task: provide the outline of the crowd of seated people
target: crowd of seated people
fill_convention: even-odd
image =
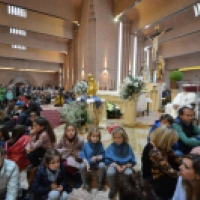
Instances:
[[[176,120],[167,114],[162,115],[155,125],[151,128],[147,143],[142,154],[142,175],[138,175],[134,174],[133,169],[136,162],[133,150],[129,144],[128,135],[123,127],[116,125],[110,129],[113,141],[105,150],[101,141],[101,132],[97,127],[90,130],[86,141],[80,136],[75,125],[71,124],[66,124],[61,140],[57,141],[55,134],[48,121],[43,117],[39,116],[40,112],[38,104],[28,96],[27,104],[16,102],[17,106],[9,117],[7,111],[0,111],[0,120],[1,120],[0,133],[0,199],[13,200],[19,197],[20,180],[19,175],[23,169],[35,171],[29,186],[29,190],[36,199],[46,200],[61,199],[65,200],[69,198],[69,194],[73,188],[79,188],[83,185],[86,190],[90,193],[91,187],[90,182],[87,178],[93,170],[98,170],[98,179],[97,190],[102,191],[104,182],[106,178],[110,188],[108,195],[108,199],[113,199],[118,191],[120,200],[125,199],[150,200],[168,200],[172,199],[177,200],[181,190],[183,198],[180,200],[195,200],[200,198],[198,187],[200,178],[200,155],[193,148],[200,146],[200,139],[199,141],[200,130],[195,124],[193,108],[186,106],[180,108]],[[13,116],[18,116],[17,120],[13,120]],[[11,121],[15,124],[11,127],[9,121]],[[73,180],[74,184],[69,184],[69,180]]]

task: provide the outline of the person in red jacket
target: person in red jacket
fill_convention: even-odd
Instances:
[[[29,164],[29,161],[26,156],[25,151],[25,147],[30,141],[30,137],[26,135],[25,134],[25,129],[23,125],[17,125],[13,128],[12,135],[12,136],[10,140],[8,140],[5,146],[5,147],[7,154],[7,158],[11,160],[15,161],[18,166],[20,170],[21,171],[26,168]]]

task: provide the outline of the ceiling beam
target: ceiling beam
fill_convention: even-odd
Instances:
[[[0,43],[6,44],[10,44],[10,45],[14,44],[23,45],[27,47],[38,49],[48,50],[53,51],[62,52],[67,52],[67,42],[65,42],[53,40],[53,38],[45,35],[43,34],[35,33],[27,31],[27,36],[22,36],[18,35],[10,34],[10,28],[8,27],[4,27],[0,26],[0,35],[1,35],[0,39]]]
[[[0,56],[2,57],[13,58],[29,60],[41,61],[46,62],[59,63],[63,63],[64,61],[64,54],[56,52],[43,50],[29,48],[26,50],[21,50],[13,49],[12,50],[11,45],[0,44]]]
[[[61,64],[57,63],[44,62],[40,62],[32,60],[14,59],[10,58],[0,57],[0,67],[12,68],[21,69],[35,69],[46,70],[55,71],[59,71],[60,69]]]
[[[134,5],[137,0],[114,0],[114,16],[117,16],[118,15],[127,9]]]
[[[0,25],[5,26],[12,27],[16,27],[22,29],[29,30],[34,32],[43,33],[49,35],[60,37],[62,38],[73,39],[72,28],[72,22],[57,18],[34,12],[30,11],[27,11],[27,18],[19,17],[13,15],[9,15],[7,12],[7,5],[3,4],[0,4]]]
[[[152,0],[155,1],[155,5],[152,1],[146,0],[142,0],[142,1],[132,8],[127,14],[128,18],[132,20],[133,20],[132,27],[132,33],[139,30],[143,29],[145,26],[150,25],[156,22],[159,23],[159,21],[172,14],[193,4],[197,2],[197,0]]]

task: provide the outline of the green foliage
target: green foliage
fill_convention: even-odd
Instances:
[[[183,78],[183,73],[181,71],[175,70],[176,71],[172,71],[169,76],[170,80],[179,81],[181,81]]]
[[[68,123],[72,123],[76,125],[78,127],[80,127],[86,124],[87,123],[91,123],[92,120],[90,119],[88,114],[87,112],[87,108],[86,103],[78,102],[73,101],[75,102],[71,102],[68,104],[64,104],[64,105],[61,111],[61,120]]]

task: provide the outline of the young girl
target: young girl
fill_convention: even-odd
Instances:
[[[82,180],[85,187],[89,192],[90,190],[90,185],[87,183],[86,178],[86,172],[90,172],[91,169],[99,169],[99,175],[98,186],[98,190],[101,191],[102,189],[102,182],[105,172],[105,166],[104,161],[103,163],[105,151],[101,142],[101,134],[98,128],[95,128],[91,130],[90,131],[87,137],[88,141],[84,146],[80,154],[80,155],[84,162],[80,165],[80,171]]]
[[[110,186],[110,191],[108,197],[112,199],[114,196],[116,192],[116,185],[115,178],[117,174],[122,173],[125,175],[129,175],[132,174],[132,168],[136,163],[135,157],[133,152],[129,144],[128,143],[128,137],[125,131],[122,127],[115,127],[112,131],[111,133],[113,137],[113,143],[109,145],[106,151],[105,152],[105,164],[108,165],[107,174],[107,179]]]
[[[31,140],[29,144],[26,147],[27,156],[30,162],[33,167],[37,167],[40,163],[45,153],[46,149],[49,149],[54,147],[54,142],[55,144],[56,139],[55,135],[49,123],[46,119],[42,117],[37,117],[33,122],[33,129],[30,134]]]
[[[82,160],[79,156],[80,152],[82,149],[84,145],[84,139],[79,136],[77,131],[75,125],[71,124],[67,124],[65,128],[64,134],[57,145],[57,148],[58,150],[61,154],[61,156],[64,161],[64,165],[66,169],[68,176],[71,176],[75,181],[75,187],[77,188],[81,187],[82,181],[78,170],[82,161]]]
[[[18,166],[20,170],[21,171],[27,167],[29,163],[28,159],[27,158],[24,150],[25,146],[29,143],[30,139],[30,137],[26,135],[25,134],[25,129],[23,125],[17,125],[13,128],[12,135],[12,136],[10,140],[8,140],[5,146],[5,147],[7,154],[7,158],[11,160],[15,161]]]
[[[60,155],[58,151],[54,149],[47,149],[45,153],[43,160],[43,164],[40,166],[34,179],[32,185],[32,191],[34,195],[35,199],[46,200],[46,199],[51,200],[65,200],[68,198],[68,194],[66,192],[66,175],[65,170],[60,160]]]
[[[7,130],[6,126],[2,125],[0,127],[0,146],[4,147],[7,140],[11,139],[10,138],[8,128]]]

